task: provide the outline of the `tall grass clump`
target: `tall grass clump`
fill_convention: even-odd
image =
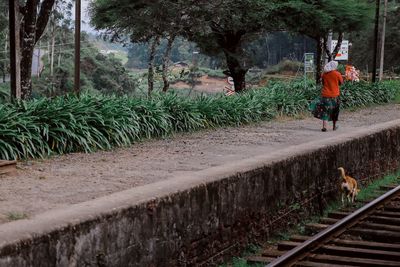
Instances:
[[[279,114],[289,116],[296,116],[307,110],[310,102],[320,96],[321,87],[316,85],[313,81],[301,80],[290,83],[282,82],[274,82],[264,89],[265,93],[264,97],[268,98],[269,103]],[[375,84],[364,82],[355,83],[351,82],[345,82],[341,87],[341,104],[343,108],[356,108],[363,107],[374,104],[382,104],[395,101],[400,92],[400,81],[383,81],[385,82],[375,83]]]
[[[257,98],[249,93],[228,98],[223,96],[213,97],[202,96],[195,99],[189,99],[173,94],[157,95],[151,99],[95,95],[82,95],[79,99],[73,95],[51,99],[42,99],[13,103],[0,104],[0,159],[38,158],[55,154],[61,154],[73,152],[90,152],[100,149],[109,149],[116,146],[124,146],[143,139],[164,136],[177,132],[183,132],[214,127],[243,124],[262,119],[270,119],[274,117],[274,112],[265,105],[257,102]]]
[[[0,103],[7,101],[9,99],[9,95],[10,87],[9,83],[0,83]]]
[[[378,104],[387,103],[395,100],[397,93],[400,92],[400,82],[396,81],[383,81],[385,82],[373,83],[361,82],[357,83],[353,83],[349,82],[344,84],[341,89],[342,90],[342,94],[341,98],[343,107],[345,108],[364,107],[373,104]]]
[[[184,132],[223,126],[236,126],[262,120],[269,120],[278,115],[295,116],[306,111],[310,102],[320,95],[320,90],[312,81],[299,81],[292,83],[275,82],[264,88],[252,90],[245,93],[227,97],[222,95],[212,96],[199,96],[195,98],[188,98],[172,93],[156,95],[150,99],[85,94],[78,98],[71,95],[49,99],[45,98],[14,103],[0,102],[0,159],[40,158],[55,154],[61,154],[75,152],[90,152],[101,149],[109,149],[113,147],[124,146],[143,139],[166,136],[178,132]],[[342,88],[342,102],[345,107],[358,107],[374,104],[386,103],[394,100],[400,91],[400,83],[390,82],[385,82],[372,85],[365,83],[347,83]]]
[[[314,82],[309,80],[304,81],[295,81],[291,83],[283,82],[273,82],[265,89],[267,94],[266,96],[269,102],[269,105],[274,106],[275,110],[281,115],[290,116],[296,116],[305,111],[308,107],[310,101],[317,97],[319,93]]]

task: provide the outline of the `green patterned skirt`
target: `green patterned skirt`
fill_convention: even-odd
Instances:
[[[339,114],[340,110],[340,101],[338,97],[336,98],[329,98],[322,97],[315,99],[310,105],[310,110],[314,117],[322,120],[329,121],[338,121]]]

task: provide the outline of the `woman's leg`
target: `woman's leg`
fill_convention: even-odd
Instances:
[[[322,129],[323,132],[327,131],[327,121],[326,120],[322,120],[323,124]]]
[[[333,123],[333,129],[334,131],[338,129],[338,126],[336,124],[337,121],[334,120]]]
[[[338,126],[336,125],[339,117],[340,109],[340,101],[341,100],[337,99],[336,106],[332,115],[333,127],[333,129],[334,131],[338,129]]]

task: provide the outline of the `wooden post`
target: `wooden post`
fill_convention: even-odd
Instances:
[[[376,0],[376,8],[375,21],[374,40],[373,63],[372,75],[372,82],[374,83],[376,82],[377,66],[376,62],[377,56],[378,44],[379,26],[380,7],[380,0]]]
[[[381,49],[380,62],[379,77],[379,81],[381,81],[383,77],[384,61],[385,40],[386,24],[387,14],[388,4],[388,0],[385,0],[384,3],[384,8],[383,23],[381,39]]]
[[[79,96],[80,92],[80,44],[81,24],[81,0],[76,0],[75,5],[75,57],[75,69],[74,86],[74,90],[75,94]]]
[[[12,99],[21,99],[21,83],[20,60],[20,32],[19,9],[19,0],[9,0],[9,24],[10,46],[10,61],[11,95]]]

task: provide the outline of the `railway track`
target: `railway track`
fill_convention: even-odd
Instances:
[[[253,256],[248,258],[249,263],[261,263],[267,266],[315,266],[322,267],[329,266],[333,267],[338,266],[400,266],[400,186],[385,186],[380,189],[389,191],[376,199],[355,210],[350,209],[329,213],[327,217],[321,219],[319,223],[310,224],[306,225],[306,233],[317,233],[312,236],[293,236],[287,241],[282,241],[273,249],[265,249],[260,256]]]

